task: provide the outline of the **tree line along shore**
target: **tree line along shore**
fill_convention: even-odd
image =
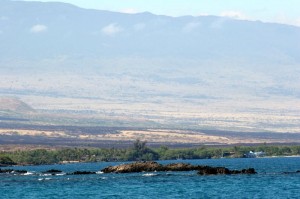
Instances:
[[[0,152],[0,166],[21,165],[31,165],[54,164],[62,163],[83,162],[117,161],[143,161],[164,160],[187,159],[199,159],[222,158],[241,158],[251,151],[254,152],[263,152],[267,156],[293,156],[300,155],[300,145],[284,146],[276,146],[263,144],[258,146],[241,146],[219,147],[210,147],[204,146],[196,148],[170,148],[166,146],[161,146],[158,148],[150,148],[145,141],[136,140],[130,148],[125,148],[121,149],[115,148],[106,149],[102,148],[75,148],[49,149],[18,150],[14,151],[4,151]]]

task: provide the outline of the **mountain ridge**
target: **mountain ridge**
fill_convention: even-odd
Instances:
[[[237,20],[225,17],[209,16],[192,17],[194,16],[173,17],[146,13],[130,14],[107,11],[83,9],[70,4],[8,1],[8,4],[15,4],[16,6],[11,5],[11,11],[4,6],[1,11],[7,19],[0,21],[6,26],[6,30],[2,30],[3,44],[1,51],[4,58],[8,48],[11,52],[10,56],[17,56],[45,58],[54,57],[60,54],[65,54],[71,56],[94,56],[107,57],[116,56],[163,57],[173,57],[205,59],[209,60],[214,56],[218,58],[238,56],[248,61],[249,57],[259,59],[282,60],[286,57],[299,63],[299,58],[293,52],[300,51],[299,43],[300,37],[300,28],[295,26],[249,21]],[[15,12],[19,18],[13,18]],[[22,5],[26,6],[29,10],[24,9]],[[10,20],[10,25],[4,22]],[[13,38],[8,36],[13,33]],[[12,39],[17,37],[22,39]]]
[[[169,17],[146,13],[130,14],[84,9],[66,4],[56,3],[49,4],[36,2],[0,1],[0,95],[17,97],[34,108],[44,111],[94,113],[100,118],[105,118],[117,123],[121,120],[146,121],[151,123],[200,129],[217,129],[247,131],[299,132],[300,110],[299,104],[300,88],[300,28],[294,26],[252,21],[235,20],[230,18],[211,16],[191,17],[193,16]]]

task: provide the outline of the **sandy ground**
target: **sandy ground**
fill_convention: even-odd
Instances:
[[[241,137],[217,136],[191,131],[179,130],[162,130],[158,129],[138,130],[124,130],[117,133],[97,134],[76,134],[68,132],[60,131],[49,131],[18,129],[0,129],[0,135],[18,136],[42,136],[50,138],[71,138],[80,140],[85,141],[91,140],[108,141],[132,141],[137,139],[144,140],[149,142],[162,143],[169,143],[196,144],[194,143],[203,144],[230,144],[247,143],[251,144],[260,143],[289,143],[294,142],[297,140],[282,139],[278,140],[270,139],[266,139],[250,138],[244,139]]]
[[[65,132],[61,131],[48,131],[32,130],[8,129],[0,129],[0,135],[12,135],[29,136],[37,136],[54,137],[74,137],[76,136],[71,136],[66,134]]]

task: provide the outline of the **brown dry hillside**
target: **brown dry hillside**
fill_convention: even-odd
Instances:
[[[10,111],[22,113],[32,112],[35,110],[27,104],[20,100],[16,98],[10,97],[0,97],[0,111]]]

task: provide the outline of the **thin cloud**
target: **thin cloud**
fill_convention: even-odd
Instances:
[[[274,18],[274,20],[276,23],[285,24],[297,26],[300,26],[300,18],[296,19],[292,19],[287,16],[286,14],[282,13],[278,15]]]
[[[206,13],[200,13],[195,16],[210,16],[210,14]]]
[[[300,26],[300,18],[299,18],[295,21],[294,25],[299,26]]]
[[[126,8],[119,11],[122,13],[131,14],[135,14],[139,12],[135,9],[133,8]]]
[[[244,13],[237,11],[225,11],[221,13],[220,16],[227,17],[235,19],[244,20],[248,18]]]
[[[35,33],[40,33],[45,32],[49,29],[48,28],[46,25],[41,24],[37,24],[37,25],[32,26],[30,30],[30,32]]]
[[[101,32],[106,35],[110,36],[114,36],[116,34],[121,32],[122,30],[123,32],[123,29],[115,23],[111,23],[113,24],[110,24],[102,28]]]

